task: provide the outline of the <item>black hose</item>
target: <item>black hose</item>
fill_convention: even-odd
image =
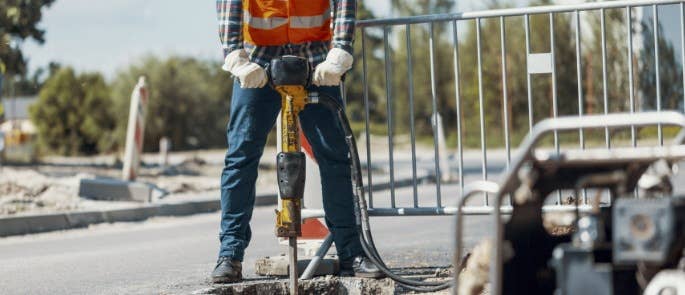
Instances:
[[[380,256],[375,245],[371,231],[363,182],[359,156],[355,138],[352,131],[347,117],[341,104],[334,98],[324,93],[319,93],[319,99],[318,103],[326,107],[330,110],[336,113],[345,134],[345,140],[349,148],[351,161],[352,179],[354,186],[355,210],[356,224],[360,234],[360,240],[363,250],[371,262],[375,264],[385,275],[396,281],[409,290],[420,292],[434,292],[452,287],[452,282],[447,282],[443,283],[437,282],[426,282],[408,279],[394,273],[389,269]]]

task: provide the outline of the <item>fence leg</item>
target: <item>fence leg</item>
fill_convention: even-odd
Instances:
[[[329,233],[326,237],[323,243],[317,251],[316,255],[312,259],[303,273],[300,279],[305,280],[311,279],[315,273],[319,265],[330,248],[333,241],[332,234]]]

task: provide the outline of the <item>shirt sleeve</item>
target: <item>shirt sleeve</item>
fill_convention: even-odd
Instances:
[[[242,24],[243,20],[242,0],[216,0],[216,6],[219,28],[219,33],[220,41],[225,57],[234,50],[243,48]]]
[[[333,39],[332,43],[333,47],[342,49],[352,54],[353,52],[353,44],[355,32],[356,12],[356,0],[332,0],[335,6],[334,15]]]

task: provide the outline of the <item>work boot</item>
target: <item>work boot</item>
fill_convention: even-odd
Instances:
[[[386,275],[368,258],[362,255],[360,255],[352,259],[340,262],[340,276],[352,276],[364,278],[382,278]]]
[[[242,280],[242,263],[237,260],[233,260],[229,257],[219,257],[216,266],[211,275],[213,283],[233,283]]]

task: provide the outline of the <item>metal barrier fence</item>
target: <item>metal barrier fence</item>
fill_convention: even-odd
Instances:
[[[610,87],[608,73],[608,59],[613,57],[607,52],[605,15],[610,11],[621,10],[627,20],[621,25],[627,37],[624,58],[629,61],[627,74],[629,91],[627,102],[630,113],[641,111],[641,106],[636,107],[635,63],[636,53],[633,13],[635,9],[645,7],[652,9],[653,44],[658,44],[662,37],[660,33],[659,8],[668,5],[678,8],[680,19],[680,45],[685,49],[685,5],[683,1],[669,0],[633,0],[590,3],[573,5],[546,6],[397,18],[366,20],[358,21],[357,26],[361,33],[363,78],[364,85],[363,94],[365,139],[366,145],[367,186],[373,185],[373,159],[370,122],[373,107],[370,102],[370,77],[379,73],[375,67],[373,74],[369,70],[369,60],[375,56],[384,61],[384,68],[388,153],[390,206],[375,206],[373,194],[369,193],[370,216],[420,215],[443,215],[456,213],[456,201],[444,202],[442,189],[445,184],[441,179],[440,151],[438,147],[438,127],[433,127],[433,167],[435,198],[430,206],[420,204],[417,190],[420,180],[417,176],[417,137],[415,127],[414,109],[415,105],[413,68],[418,57],[413,56],[412,26],[428,25],[428,57],[430,65],[430,85],[432,114],[437,117],[442,110],[438,109],[438,80],[436,66],[444,67],[447,61],[436,64],[436,53],[437,39],[446,35],[435,36],[436,26],[452,26],[451,36],[454,97],[457,116],[456,125],[457,140],[456,157],[458,193],[449,195],[461,195],[466,184],[462,118],[463,113],[462,78],[460,74],[460,33],[458,29],[461,22],[472,22],[475,27],[475,44],[477,52],[478,110],[480,133],[480,180],[488,180],[488,155],[484,85],[491,85],[483,75],[483,58],[498,58],[501,66],[501,94],[506,168],[511,162],[512,128],[509,123],[511,118],[523,115],[508,112],[509,101],[507,65],[508,57],[506,20],[510,18],[523,18],[527,65],[527,114],[529,131],[534,126],[535,119],[533,95],[533,77],[537,75],[548,75],[551,79],[551,91],[552,109],[549,117],[556,117],[558,113],[557,65],[556,54],[559,45],[555,38],[555,17],[560,14],[571,15],[571,29],[575,40],[575,63],[577,75],[577,115],[581,117],[586,114],[584,107],[583,72],[583,13],[599,13],[603,88],[602,99],[604,114],[610,113],[608,94]],[[397,120],[408,120],[410,128],[411,160],[413,195],[409,206],[398,206],[396,191],[395,135],[393,131]],[[531,16],[546,15],[549,19],[549,52],[535,53],[531,50]],[[484,20],[499,20],[500,46],[501,56],[483,56],[481,28]],[[407,84],[395,86],[393,76],[394,65],[391,54],[401,48],[406,51]],[[467,214],[489,214],[493,210],[486,194],[482,206],[468,206],[462,211]],[[653,57],[655,61],[654,82],[660,86],[663,76],[670,73],[661,73],[660,46],[655,46]],[[409,118],[397,118],[392,105],[407,103],[411,112]],[[382,58],[379,50],[370,50],[369,39],[371,35],[382,38]],[[663,110],[661,87],[656,87],[655,106],[657,112]],[[580,129],[578,133],[578,148],[585,148],[587,142],[584,130]],[[609,128],[604,128],[604,145],[611,149],[612,141]],[[630,129],[630,141],[633,146],[637,146],[638,132],[633,125]],[[554,132],[553,148],[561,149],[559,133]],[[396,93],[407,92],[409,101],[396,101]],[[662,126],[658,126],[658,140],[662,145],[664,135]],[[680,65],[685,69],[685,50],[681,50]],[[404,28],[404,35],[391,33],[393,28]],[[401,37],[406,38],[406,44],[392,44]],[[317,215],[322,212],[309,212],[309,215]],[[556,202],[561,205],[561,193]],[[640,32],[641,38],[645,38],[645,32]]]
[[[652,44],[659,44],[662,37],[660,33],[659,8],[669,5],[677,6],[680,18],[679,29],[681,53],[679,69],[682,76],[682,109],[685,107],[685,0],[632,0],[508,9],[357,21],[361,35],[363,98],[363,124],[365,133],[359,142],[365,142],[365,146],[360,147],[360,153],[366,148],[366,188],[374,187],[373,171],[374,167],[371,141],[372,94],[370,80],[382,70],[387,117],[384,123],[387,127],[389,200],[381,200],[368,189],[369,216],[387,216],[458,215],[502,213],[511,212],[511,206],[495,207],[490,204],[488,192],[496,204],[500,204],[499,185],[489,180],[488,161],[488,142],[486,126],[484,87],[494,84],[484,74],[483,60],[492,56],[483,56],[481,29],[483,21],[499,21],[499,64],[501,92],[503,132],[504,172],[509,170],[512,160],[512,128],[510,121],[518,116],[527,115],[527,125],[529,133],[537,121],[559,115],[558,101],[557,48],[555,18],[560,14],[570,14],[574,49],[577,91],[577,116],[581,118],[587,115],[584,108],[583,38],[583,13],[600,13],[601,70],[603,114],[609,114],[609,93],[608,60],[614,53],[607,52],[607,30],[606,13],[610,11],[623,11],[626,20],[623,24],[627,72],[623,74],[628,78],[627,111],[631,113],[642,112],[645,105],[636,106],[639,90],[635,82],[635,60],[637,56],[635,43],[633,13],[636,8],[651,7]],[[417,137],[415,110],[414,66],[417,61],[412,42],[412,26],[428,26],[428,51],[431,118],[436,118],[432,127],[433,155],[432,168],[435,196],[428,194],[431,204],[422,203],[418,188],[426,179],[418,176]],[[438,114],[446,110],[439,108],[437,66],[444,67],[447,61],[437,64],[436,46],[441,45],[437,39],[446,35],[435,35],[436,26],[451,26],[452,76],[454,87],[454,111],[457,115],[456,126],[456,154],[457,182],[442,180],[443,171],[439,162],[446,150],[440,148]],[[467,179],[463,135],[465,131],[462,121],[464,113],[460,59],[460,37],[459,24],[470,21],[475,27],[478,121],[480,146],[477,179]],[[508,91],[510,87],[507,71],[509,65],[506,21],[513,18],[522,18],[525,35],[526,109],[528,114],[519,114],[508,111],[512,98]],[[397,197],[398,181],[396,177],[394,126],[398,120],[409,120],[409,140],[411,152],[410,169],[411,179],[402,181],[412,187],[411,193]],[[533,79],[534,75],[548,75],[551,79],[551,113],[547,118],[534,114]],[[531,42],[531,16],[539,17],[540,15],[549,17],[549,52],[533,53]],[[406,83],[393,88],[394,68],[399,66],[393,63],[391,52],[404,49],[407,57],[402,66],[406,66]],[[675,75],[671,72],[662,72],[660,46],[653,46],[654,71],[653,85],[661,85],[663,75]],[[561,194],[557,194],[557,205],[545,206],[544,212],[575,210],[573,206],[561,206]],[[392,105],[406,103],[409,108],[409,117],[397,118]],[[484,193],[483,205],[464,206],[474,192]],[[654,95],[654,109],[658,112],[662,111],[662,87],[658,86]],[[323,209],[303,209],[302,218],[316,218],[324,215]],[[585,129],[579,128],[577,148],[585,149],[588,142]],[[630,126],[630,146],[637,146],[639,134],[637,126]],[[604,129],[603,143],[608,148],[612,148],[612,137],[608,125]],[[553,129],[553,148],[559,151],[562,147],[559,130]],[[375,57],[383,61],[382,68],[369,69],[370,60]],[[373,47],[369,39],[372,35],[381,41],[382,51]],[[664,133],[660,123],[657,128],[658,143],[663,145]],[[404,34],[392,34],[392,28],[404,28]],[[407,93],[407,101],[399,101],[397,93]],[[406,44],[390,44],[401,37],[406,38]],[[310,276],[316,265],[313,260],[306,273]],[[443,199],[444,188],[452,199]],[[640,30],[643,40],[646,32]],[[349,102],[359,98],[348,97]],[[676,54],[672,50],[666,54]],[[385,207],[379,203],[389,203]]]

